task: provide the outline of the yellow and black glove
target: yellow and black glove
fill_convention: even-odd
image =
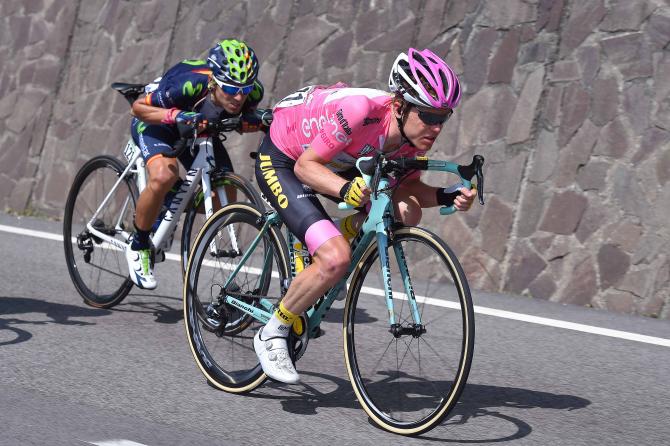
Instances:
[[[362,177],[357,177],[343,185],[340,191],[340,196],[344,202],[354,207],[358,207],[362,205],[364,195],[363,190],[366,186],[365,182]]]

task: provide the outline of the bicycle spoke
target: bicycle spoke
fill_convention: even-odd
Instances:
[[[93,223],[96,229],[124,243],[126,238],[112,230],[120,221],[127,227],[132,227],[132,214],[137,194],[134,183],[128,177],[112,191],[112,187],[125,167],[122,163],[110,156],[100,156],[92,159],[82,167],[76,176],[67,198],[63,223],[64,246],[68,270],[75,286],[86,302],[92,306],[108,308],[118,304],[127,294],[131,288],[124,252],[115,247],[108,250],[107,243],[90,234],[86,227],[108,194],[110,198],[97,215]]]
[[[383,299],[360,298],[360,289],[377,296],[382,284],[377,253],[373,250],[361,261],[363,266],[354,274],[351,285],[355,291],[345,305],[345,348],[350,376],[362,406],[377,424],[391,431],[412,434],[430,429],[439,423],[454,406],[463,387],[471,359],[473,331],[463,331],[463,314],[470,321],[468,327],[472,325],[472,308],[460,305],[462,300],[470,301],[469,294],[457,299],[454,305],[442,305],[445,283],[435,281],[434,277],[464,278],[461,272],[454,273],[451,268],[456,261],[453,257],[448,262],[445,257],[453,255],[442,243],[422,232],[416,236],[410,228],[397,230],[393,243],[398,245],[394,251],[404,253],[407,267],[406,274],[401,274],[396,262],[391,261],[391,287],[394,291],[393,301],[395,325],[358,323],[357,313],[380,320],[388,320],[388,310]],[[410,281],[417,304],[413,309],[409,301],[410,297],[402,292]],[[434,267],[430,270],[420,266],[427,258]],[[464,285],[456,288],[457,292],[468,287]],[[464,354],[463,345],[468,349]]]
[[[230,392],[244,392],[252,390],[265,379],[253,348],[253,336],[261,325],[253,316],[226,302],[225,296],[231,296],[243,302],[248,307],[257,307],[265,311],[258,300],[258,295],[276,302],[282,294],[281,285],[288,275],[286,252],[281,250],[269,236],[259,237],[259,212],[255,208],[239,204],[233,204],[216,213],[203,227],[194,245],[189,259],[184,297],[185,321],[194,357],[208,380],[215,385]],[[266,262],[266,253],[270,250],[274,253],[272,262]],[[212,259],[211,250],[213,244],[216,256]],[[272,269],[267,274],[263,274],[263,268]],[[254,250],[249,249],[259,239]],[[246,258],[245,263],[240,266],[240,261]],[[242,254],[249,252],[247,258]],[[229,237],[234,232],[235,238]]]

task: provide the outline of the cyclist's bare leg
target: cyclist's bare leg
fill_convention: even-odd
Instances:
[[[254,336],[254,349],[259,359],[262,369],[269,377],[282,382],[293,384],[299,382],[299,376],[289,356],[288,351],[287,339],[291,326],[298,316],[314,303],[324,292],[335,284],[346,272],[351,260],[351,250],[347,241],[343,236],[337,236],[327,240],[319,247],[314,255],[312,264],[298,274],[291,284],[286,295],[275,312],[266,325],[261,328]]]
[[[147,164],[147,168],[149,180],[147,186],[142,192],[139,197],[136,208],[135,223],[136,227],[141,230],[150,230],[158,216],[166,194],[175,183],[179,177],[179,170],[178,161],[173,158],[167,158],[159,155],[151,158]]]
[[[424,203],[418,198],[419,194],[413,188],[400,186],[393,195],[396,219],[406,225],[410,226],[414,226],[418,225],[422,217],[422,207],[427,207],[428,203]],[[359,231],[367,215],[364,211],[340,219],[340,230],[342,233],[346,229],[350,229],[348,236],[352,237]],[[347,228],[342,227],[344,219],[349,219],[346,224]]]
[[[343,277],[351,261],[351,248],[345,238],[341,236],[337,236],[328,240],[318,248],[313,258],[312,264],[299,273],[292,282],[283,300],[285,308],[294,314],[301,314],[317,301],[323,294]]]
[[[126,259],[128,264],[130,279],[139,287],[145,289],[154,289],[157,285],[153,272],[153,267],[151,263],[150,242],[150,231],[154,222],[158,216],[166,194],[175,183],[179,176],[177,160],[157,155],[149,159],[146,165],[149,179],[148,183],[140,195],[136,207],[136,213],[134,221],[135,229],[130,246],[126,251]]]
[[[393,196],[395,215],[396,219],[406,225],[410,226],[414,226],[418,225],[422,217],[422,204],[416,193],[410,188],[400,186],[395,192]]]

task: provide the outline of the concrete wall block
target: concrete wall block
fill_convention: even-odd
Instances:
[[[606,9],[603,0],[594,0],[592,1],[572,3],[570,6],[570,12],[566,23],[562,28],[561,36],[562,34],[560,53],[560,57],[569,54],[583,42],[596,28],[606,13]]]
[[[532,72],[526,81],[509,124],[506,139],[509,144],[513,144],[526,141],[530,138],[531,134],[532,126],[536,117],[536,109],[541,95],[543,91],[543,84],[545,72],[544,67],[540,67]]]
[[[587,198],[573,191],[566,191],[564,192],[555,193],[551,199],[544,215],[539,230],[550,232],[557,234],[573,234],[577,228],[588,203]]]

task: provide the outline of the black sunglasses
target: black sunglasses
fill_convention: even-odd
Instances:
[[[447,114],[440,114],[426,111],[422,111],[421,109],[417,108],[418,117],[423,123],[430,126],[437,125],[442,125],[451,117],[453,113],[453,109],[447,109]]]

